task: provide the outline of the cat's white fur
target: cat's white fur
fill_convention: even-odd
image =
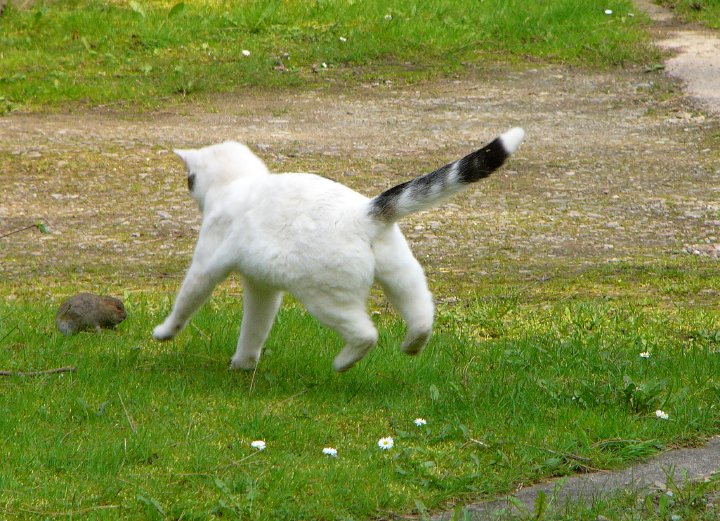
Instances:
[[[370,214],[371,200],[343,185],[315,175],[302,173],[271,174],[263,162],[244,145],[233,141],[194,150],[175,150],[185,163],[192,183],[191,193],[202,211],[203,219],[195,252],[171,313],[153,332],[154,339],[169,340],[177,334],[220,282],[231,272],[238,272],[244,280],[244,307],[239,339],[231,364],[234,369],[253,369],[256,365],[285,291],[292,293],[323,324],[337,331],[344,338],[345,346],[334,360],[333,366],[336,371],[346,370],[362,358],[377,342],[378,334],[367,312],[366,303],[371,286],[376,280],[407,324],[407,333],[400,349],[409,354],[416,354],[425,346],[432,332],[434,306],[422,268],[413,255],[397,224]],[[514,129],[500,137],[508,155],[517,148],[524,135],[520,129]],[[408,206],[404,193],[399,206]]]

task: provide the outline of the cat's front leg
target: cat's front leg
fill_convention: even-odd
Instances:
[[[251,370],[255,368],[261,355],[262,348],[272,327],[276,315],[282,301],[282,292],[273,289],[265,288],[246,280],[244,286],[244,299],[243,314],[239,338],[236,351],[231,361],[231,369]]]
[[[172,311],[163,323],[155,327],[153,331],[153,338],[160,341],[166,341],[175,337],[184,327],[191,317],[209,296],[214,288],[227,274],[227,270],[209,269],[203,268],[193,263],[185,277],[177,297]]]
[[[152,333],[153,339],[160,341],[164,341],[171,340],[177,333],[183,329],[184,324],[179,324],[173,321],[170,316],[162,323],[154,328]]]

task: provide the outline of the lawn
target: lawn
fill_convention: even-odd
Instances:
[[[530,2],[519,0],[392,2],[377,0],[359,2],[286,0],[228,2],[200,1],[196,2],[136,1],[105,2],[84,0],[63,1],[39,4],[23,11],[8,6],[0,17],[0,111],[60,105],[68,101],[99,105],[123,102],[142,107],[157,106],[160,101],[178,101],[190,95],[234,90],[242,86],[318,86],[328,82],[383,81],[414,81],[458,72],[477,63],[528,60],[605,67],[653,63],[658,55],[648,43],[644,20],[626,0]]]
[[[241,311],[230,289],[219,293],[176,341],[165,345],[152,342],[147,334],[170,305],[149,293],[126,295],[129,317],[117,330],[66,338],[53,329],[53,306],[7,301],[0,304],[0,368],[14,372],[73,366],[77,371],[36,377],[16,376],[0,380],[0,435],[3,441],[3,464],[0,473],[0,504],[6,516],[18,519],[63,513],[99,519],[210,519],[363,519],[448,506],[458,500],[491,496],[544,477],[620,466],[678,444],[690,443],[718,430],[720,323],[713,309],[658,303],[658,299],[570,297],[559,281],[534,296],[509,286],[492,297],[474,299],[461,309],[440,306],[436,335],[423,355],[412,359],[397,351],[403,327],[374,300],[381,337],[378,349],[349,373],[335,375],[329,365],[341,342],[290,301],[281,313],[257,372],[237,373],[227,370]],[[641,270],[646,283],[667,297],[692,281],[669,267]],[[597,285],[606,277],[617,281],[628,273],[622,269],[587,274]],[[377,442],[391,436],[395,446],[383,451]],[[257,439],[267,444],[261,452],[250,445]],[[323,454],[325,447],[337,449],[337,458]],[[560,290],[563,298],[549,297]]]

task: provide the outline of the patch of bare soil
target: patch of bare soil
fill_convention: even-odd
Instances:
[[[667,72],[682,81],[685,91],[702,107],[717,116],[720,115],[720,35],[708,29],[678,23],[671,11],[653,4],[650,0],[635,0],[636,5],[647,13],[655,23],[655,30],[657,34],[658,46],[674,54],[666,62]]]
[[[409,86],[369,85],[345,88],[331,87],[319,92],[267,92],[248,90],[155,113],[137,114],[101,109],[49,114],[12,114],[0,119],[0,234],[43,219],[52,233],[44,236],[30,230],[0,240],[0,276],[4,293],[55,285],[82,285],[86,291],[114,286],[129,288],[163,288],[176,284],[189,260],[199,223],[198,211],[187,196],[183,169],[170,150],[236,138],[247,143],[277,171],[313,171],[349,185],[368,196],[455,159],[512,126],[524,126],[527,141],[502,171],[440,208],[409,217],[401,224],[432,280],[444,277],[455,287],[470,287],[478,277],[502,274],[511,277],[542,278],[552,271],[571,270],[621,259],[634,260],[687,254],[687,247],[718,243],[720,218],[720,131],[717,121],[684,100],[677,86],[661,74],[639,70],[600,73],[560,67],[520,70],[496,67],[468,71],[464,78]]]

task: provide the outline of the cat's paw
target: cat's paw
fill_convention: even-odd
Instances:
[[[370,342],[359,346],[346,346],[335,358],[333,362],[333,369],[337,372],[345,372],[354,366],[358,361],[362,359],[373,346],[374,342]]]
[[[420,353],[427,343],[431,335],[432,331],[430,330],[424,330],[413,333],[408,333],[400,348],[403,353],[410,355],[416,355]]]
[[[152,334],[153,338],[158,341],[167,341],[172,339],[176,335],[177,330],[169,327],[164,323],[155,327]]]
[[[258,357],[246,356],[238,356],[236,355],[232,357],[230,366],[232,370],[241,370],[250,371],[255,369],[257,365],[258,361]]]
[[[356,359],[350,359],[340,358],[339,356],[334,359],[333,364],[333,368],[336,372],[340,373],[344,372],[348,370],[354,366],[358,360]]]

